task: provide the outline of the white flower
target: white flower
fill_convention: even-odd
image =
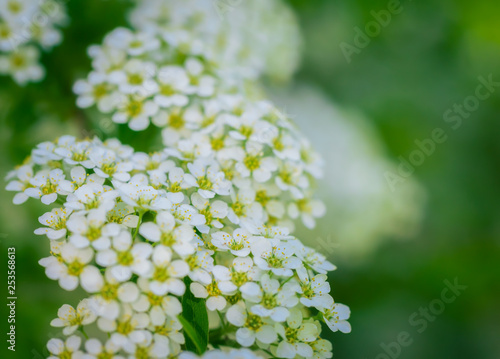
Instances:
[[[176,166],[173,161],[166,159],[169,157],[163,152],[156,152],[152,154],[148,154],[141,152],[135,152],[132,157],[131,160],[134,166],[134,169],[140,171],[147,171],[149,174],[153,171],[157,170],[164,173],[169,171]]]
[[[205,74],[205,69],[203,64],[200,60],[193,58],[189,58],[185,64],[188,75],[190,79],[189,93],[197,95],[201,97],[208,97],[213,95],[215,88],[216,81],[215,78],[209,75]]]
[[[176,205],[172,206],[171,210],[170,210],[176,221],[194,226],[200,226],[206,224],[206,218],[204,214],[200,214],[196,208],[190,205],[186,204]]]
[[[309,182],[306,176],[303,172],[302,166],[298,164],[290,162],[286,162],[279,167],[275,178],[275,182],[279,188],[283,191],[290,191],[293,197],[297,199],[302,199],[304,196],[303,190],[310,187]]]
[[[315,271],[322,274],[325,274],[329,271],[333,271],[337,267],[327,260],[325,256],[313,249],[308,247],[304,246],[300,240],[296,239],[288,242],[293,246],[295,255],[303,262],[306,267],[308,266]]]
[[[164,184],[168,191],[167,196],[172,202],[177,203],[181,203],[184,199],[184,193],[181,191],[187,189],[192,186],[185,180],[186,176],[183,169],[178,167],[172,167],[168,172],[168,178]]]
[[[87,211],[95,209],[100,209],[105,212],[107,212],[115,207],[115,198],[119,195],[116,191],[106,188],[99,184],[95,183],[82,185],[73,193],[68,195],[65,206],[73,210],[83,211]]]
[[[209,199],[213,198],[216,194],[221,195],[229,195],[231,187],[231,182],[225,180],[223,172],[219,170],[218,166],[214,164],[209,164],[202,160],[197,160],[193,163],[188,163],[188,167],[192,175],[185,176],[186,181],[192,186],[198,187],[198,193],[204,198]]]
[[[142,180],[136,175],[130,182],[119,186],[118,189],[121,199],[126,203],[134,207],[138,207],[153,210],[163,210],[171,208],[172,204],[167,198],[161,196],[160,192],[151,186],[144,185]]]
[[[58,155],[63,158],[64,162],[70,165],[75,165],[79,164],[86,168],[93,168],[94,164],[89,158],[89,153],[91,146],[91,141],[76,141],[74,137],[70,137],[68,141],[63,145],[60,143],[58,143],[59,146],[54,149],[54,153]],[[76,170],[80,171],[72,175],[73,182],[78,179],[80,184],[85,181],[86,172],[78,167],[73,167],[72,172]]]
[[[191,199],[194,206],[199,210],[200,214],[204,215],[206,220],[206,224],[197,226],[198,230],[203,233],[208,233],[210,225],[216,228],[222,228],[223,226],[220,220],[226,217],[228,212],[228,206],[225,202],[218,200],[211,202],[207,199],[203,198],[198,192],[192,194]]]
[[[245,348],[239,349],[230,349],[229,351],[225,351],[217,349],[213,350],[207,350],[201,357],[195,354],[187,351],[180,353],[179,359],[263,359],[263,357],[254,352],[250,350]]]
[[[279,281],[275,279],[270,278],[269,274],[264,274],[260,280],[262,291],[256,298],[247,298],[251,301],[258,303],[258,304],[252,306],[251,310],[253,313],[262,317],[269,317],[276,322],[281,322],[285,321],[289,314],[287,307],[294,307],[298,302],[297,298],[294,293],[287,284],[287,283],[281,288]]]
[[[139,216],[135,215],[135,211],[133,207],[123,202],[118,202],[114,208],[110,210],[107,214],[107,220],[108,222],[120,224],[128,228],[136,228],[138,224],[139,220]]]
[[[231,278],[229,270],[222,266],[215,266],[213,269],[215,278],[215,273],[216,271],[218,280],[214,279],[206,286],[196,282],[191,283],[190,289],[194,296],[198,298],[207,298],[206,303],[207,309],[211,311],[217,310],[222,311],[226,306],[227,302],[223,294],[232,294],[237,288],[230,280]],[[218,287],[222,282],[222,288]]]
[[[96,316],[93,311],[89,307],[89,300],[84,298],[78,305],[76,309],[71,306],[66,304],[61,307],[58,311],[58,318],[51,321],[51,325],[55,327],[64,327],[63,332],[64,335],[70,335],[76,331],[81,325],[88,325],[92,323],[96,320]]]
[[[277,170],[276,160],[269,156],[264,156],[263,146],[259,143],[247,141],[245,151],[239,151],[234,154],[235,158],[234,159],[238,161],[235,168],[240,173],[242,177],[247,177],[251,176],[258,182],[262,183],[268,181],[271,177],[273,172]]]
[[[313,356],[313,351],[310,345],[319,337],[319,330],[317,325],[312,322],[304,322],[301,311],[297,309],[292,309],[285,325],[277,323],[274,328],[283,339],[279,344],[276,353],[278,357],[285,358],[296,358],[297,355],[308,358]]]
[[[106,149],[102,147],[94,147],[89,154],[89,158],[92,160],[96,167],[94,169],[95,173],[100,176],[104,178],[111,178],[123,182],[127,181],[131,178],[129,172],[133,170],[133,165],[129,162],[120,162],[116,152],[112,150]]]
[[[175,106],[171,106],[167,109],[160,110],[153,118],[152,121],[156,126],[165,128],[162,131],[162,136],[164,144],[168,145],[172,145],[178,143],[180,139],[189,137],[191,133],[186,127],[185,113],[183,107]]]
[[[82,356],[82,359],[98,359],[102,358],[117,359],[124,359],[124,357],[119,355],[120,347],[116,345],[110,340],[109,340],[103,345],[98,339],[92,338],[86,341],[84,345],[87,353]]]
[[[31,181],[34,175],[33,171],[33,167],[30,165],[24,165],[13,171],[8,174],[7,179],[15,178],[14,180],[10,181],[6,187],[6,191],[14,191],[19,192],[14,196],[13,201],[14,204],[21,204],[25,202],[29,197],[25,192],[26,188],[32,187]]]
[[[326,208],[323,202],[319,200],[304,198],[297,201],[289,203],[288,212],[292,219],[298,218],[300,216],[304,224],[307,228],[311,229],[315,227],[315,219],[323,216],[326,212]]]
[[[189,88],[189,78],[183,68],[178,66],[166,66],[159,69],[157,77],[159,88],[159,92],[155,95],[154,100],[160,107],[165,108],[173,106],[181,107],[187,105],[188,101],[188,97],[187,95]]]
[[[102,287],[103,281],[102,275],[96,267],[89,264],[93,256],[93,251],[89,248],[81,249],[75,248],[71,243],[67,243],[61,246],[60,252],[61,262],[54,257],[44,258],[38,262],[45,267],[46,274],[50,279],[57,280],[62,288],[69,291],[75,290],[79,283],[84,290],[90,293],[96,292]]]
[[[92,209],[85,215],[78,213],[74,213],[67,222],[66,225],[71,234],[69,240],[76,248],[84,248],[91,246],[98,250],[108,249],[111,244],[110,237],[118,234],[120,230],[120,226],[115,223],[106,223],[106,212],[101,209]]]
[[[81,108],[88,108],[96,104],[100,112],[107,113],[113,110],[115,103],[113,88],[116,87],[108,82],[108,76],[99,72],[91,72],[89,75],[87,80],[78,80],[73,87],[73,91],[78,95],[77,102],[77,106]]]
[[[145,222],[140,226],[139,231],[140,234],[147,239],[153,242],[159,242],[165,246],[170,247],[178,254],[182,257],[195,253],[195,246],[192,242],[194,235],[194,230],[190,225],[182,224],[177,226],[173,215],[169,212],[162,211],[157,214],[156,219],[156,223],[150,222]]]
[[[50,171],[46,170],[39,171],[31,180],[30,182],[33,187],[28,188],[23,192],[28,196],[34,198],[41,198],[41,202],[47,205],[51,204],[57,200],[59,194],[64,195],[68,193],[61,189],[60,184],[65,179],[65,175],[61,169],[55,169]]]
[[[144,313],[135,313],[129,304],[124,304],[122,307],[122,312],[118,318],[114,320],[112,320],[102,317],[97,320],[97,325],[101,331],[112,334],[110,339],[113,344],[120,347],[130,345],[130,341],[138,337],[144,336],[146,332],[144,329],[149,325],[149,316]]]
[[[167,358],[170,352],[169,347],[169,339],[165,336],[154,334],[154,336],[151,332],[145,331],[140,332],[134,332],[129,335],[129,339],[123,346],[124,350],[129,354],[128,358],[131,359],[142,358],[140,357],[154,359]]]
[[[258,223],[263,221],[263,208],[262,204],[256,201],[256,191],[251,188],[241,188],[238,192],[238,194],[231,193],[231,202],[229,205],[228,218],[231,222],[235,224],[239,224],[241,219],[248,218]]]
[[[151,119],[158,111],[158,105],[154,102],[150,100],[145,100],[144,97],[137,95],[129,95],[127,96],[120,96],[118,103],[118,110],[112,117],[113,121],[120,124],[128,122],[130,129],[137,131],[141,131],[145,129],[149,126]]]
[[[254,240],[251,234],[246,230],[242,228],[237,228],[239,229],[234,230],[232,235],[226,232],[218,232],[211,234],[212,238],[211,243],[218,248],[222,250],[228,250],[234,255],[240,257],[247,257],[250,253],[250,246],[253,240]]]
[[[105,179],[101,177],[94,173],[89,175],[87,174],[85,169],[80,166],[76,166],[71,169],[70,173],[71,181],[67,180],[61,181],[60,185],[61,189],[71,194],[85,184],[100,186],[104,185]],[[84,163],[91,168],[95,166],[90,160],[81,162]],[[64,162],[68,161],[65,158]],[[74,160],[70,162],[75,162]]]
[[[187,263],[189,263],[190,270],[189,275],[190,279],[195,282],[199,282],[207,285],[211,282],[212,278],[210,274],[208,274],[212,272],[214,265],[214,258],[211,256],[212,252],[205,250],[200,250],[185,259]]]
[[[120,91],[126,94],[135,94],[144,97],[156,92],[159,87],[153,79],[153,77],[156,73],[156,66],[150,62],[145,62],[138,59],[131,59],[121,68],[110,73],[108,78],[111,83],[117,85]]]
[[[182,260],[172,260],[172,253],[171,249],[162,245],[160,245],[155,247],[152,257],[152,260],[154,267],[147,276],[150,280],[150,287],[152,292],[157,295],[164,295],[167,293],[171,293],[180,296],[184,294],[185,290],[185,285],[181,278],[185,277],[189,272],[189,267],[187,263]]]
[[[313,355],[314,358],[321,359],[329,359],[333,357],[332,349],[333,347],[331,342],[327,340],[323,339],[319,339],[309,344],[313,350],[314,354]]]
[[[149,312],[150,320],[153,325],[159,326],[164,324],[167,316],[171,317],[175,317],[182,312],[182,306],[180,302],[176,297],[167,295],[157,295],[151,291],[150,284],[147,278],[141,276],[138,280],[138,285],[142,292],[140,296],[132,305],[133,309],[139,312]]]
[[[227,309],[226,316],[227,320],[232,324],[239,327],[236,332],[236,339],[239,344],[246,347],[252,346],[256,340],[261,343],[268,344],[275,342],[277,339],[277,334],[273,327],[264,319],[259,316],[247,311],[243,304],[240,302]]]
[[[39,81],[44,77],[45,73],[44,69],[38,62],[40,54],[39,50],[33,46],[22,46],[16,50],[16,51],[6,55],[0,55],[0,74],[10,74],[19,85],[24,85],[28,82]]]
[[[301,263],[300,259],[294,256],[294,251],[290,244],[277,238],[262,238],[253,243],[251,246],[255,264],[262,270],[270,270],[276,275],[289,277],[293,274],[292,269],[295,269],[299,267]]]
[[[105,275],[105,281],[102,282],[96,294],[89,299],[89,308],[98,316],[113,320],[117,318],[120,312],[120,307],[122,303],[133,303],[138,299],[140,291],[135,283],[131,282],[120,283],[112,276],[109,270],[106,270]]]
[[[36,229],[34,233],[38,235],[46,234],[49,239],[53,240],[57,240],[62,238],[66,236],[67,231],[66,227],[66,223],[68,218],[71,214],[73,210],[68,210],[64,208],[55,208],[50,212],[48,212],[39,217],[39,222],[47,227],[40,228]]]
[[[233,261],[232,265],[230,269],[231,282],[237,287],[242,294],[243,298],[254,298],[259,296],[261,292],[261,288],[259,284],[256,283],[259,279],[261,275],[260,269],[254,265],[252,258],[248,257],[236,257]]]
[[[339,303],[334,303],[331,307],[327,308],[321,310],[322,314],[325,321],[328,326],[333,332],[340,331],[344,333],[351,333],[351,325],[347,320],[350,316],[350,311],[349,307],[343,304]]]
[[[140,276],[146,275],[151,268],[151,263],[149,259],[153,250],[150,244],[146,243],[137,243],[133,244],[132,236],[128,230],[122,230],[112,238],[112,248],[103,250],[97,253],[96,257],[96,261],[100,266],[109,267],[110,275],[119,282],[128,281],[134,273]]]
[[[300,293],[302,296],[300,302],[307,307],[314,307],[319,310],[329,307],[333,304],[333,298],[329,294],[330,290],[330,286],[327,280],[328,278],[326,274],[318,274],[310,278],[306,268],[302,267],[296,270],[300,280]]]
[[[141,55],[149,51],[155,50],[159,48],[160,44],[159,40],[150,34],[151,33],[143,32],[135,33],[128,29],[124,28],[117,28],[108,36],[107,40],[108,44],[118,48],[127,51],[128,55],[134,56]]]
[[[58,359],[56,358],[65,359],[81,359],[83,354],[79,349],[81,344],[81,340],[80,337],[74,335],[67,338],[65,342],[60,339],[50,339],[47,344],[47,348],[51,354],[47,359]]]

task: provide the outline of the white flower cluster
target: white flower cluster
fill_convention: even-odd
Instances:
[[[40,49],[47,51],[62,41],[62,34],[58,28],[66,23],[66,16],[64,6],[60,1],[54,0],[2,0],[0,4],[0,74],[9,75],[20,85],[41,80],[45,74],[45,70],[39,63]]]
[[[238,204],[230,210],[230,216],[236,224],[243,211],[256,218],[265,217],[262,221],[285,226],[293,230],[293,223],[290,219],[301,217],[307,227],[312,228],[315,222],[314,218],[322,216],[326,210],[320,201],[311,198],[311,189],[316,179],[322,176],[322,160],[311,148],[309,143],[296,129],[290,120],[267,101],[248,101],[244,95],[228,93],[224,85],[228,78],[219,76],[194,42],[181,43],[182,39],[174,33],[166,32],[161,37],[144,32],[135,32],[121,27],[106,36],[103,46],[94,46],[89,51],[93,59],[93,70],[86,80],[79,80],[74,87],[80,107],[97,106],[100,111],[111,114],[115,123],[127,123],[132,130],[142,131],[152,123],[161,128],[164,145],[170,147],[169,151],[184,159],[212,158],[218,168],[238,189],[232,194]],[[196,176],[202,176],[207,165],[195,161]],[[212,183],[216,178],[209,178]]]
[[[298,66],[300,59],[301,36],[297,20],[293,11],[281,0],[254,0],[250,1],[238,0],[186,0],[181,2],[176,0],[137,0],[137,7],[130,13],[130,22],[134,28],[154,33],[176,32],[188,41],[201,40],[206,44],[211,58],[223,68],[230,69],[250,78],[257,78],[263,75],[275,80],[282,81],[288,80],[293,74]]]
[[[254,188],[248,178],[269,178],[265,166],[245,171],[246,162],[262,163],[271,156],[260,158],[257,152],[247,152],[243,161],[234,166],[237,176],[228,176],[212,151],[192,159],[171,148],[152,154],[138,152],[114,139],[103,142],[97,139],[79,141],[69,135],[37,146],[23,165],[8,174],[8,190],[15,191],[14,203],[24,203],[29,197],[40,199],[43,204],[57,206],[38,218],[42,226],[34,232],[50,238],[51,256],[39,260],[49,278],[57,281],[63,289],[70,291],[80,287],[89,295],[75,307],[63,305],[51,325],[62,328],[68,340],[51,339],[47,346],[52,358],[168,358],[181,354],[181,358],[196,358],[193,353],[185,352],[187,339],[192,338],[184,323],[183,298],[187,293],[206,304],[210,321],[210,344],[202,358],[256,358],[269,355],[285,358],[332,358],[332,344],[320,338],[322,321],[333,331],[349,332],[349,308],[333,301],[326,275],[336,267],[314,250],[305,246],[285,228],[272,225],[268,207],[275,193],[286,191],[275,184]],[[226,141],[237,143],[249,133],[235,127]],[[244,349],[221,352],[220,346]],[[88,326],[95,335],[89,339],[86,334]],[[286,190],[292,192],[300,187],[289,186]]]

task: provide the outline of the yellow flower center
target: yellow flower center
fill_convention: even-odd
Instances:
[[[94,86],[93,91],[93,96],[97,99],[99,99],[106,95],[108,92],[108,85],[103,83],[104,84],[99,84]]]
[[[170,126],[176,129],[179,129],[184,127],[184,120],[181,114],[177,113],[172,113],[169,117],[169,126]]]
[[[151,306],[158,306],[162,304],[163,302],[164,297],[156,295],[150,292],[146,294],[149,302],[150,302]]]
[[[244,159],[244,164],[250,171],[254,171],[258,169],[260,166],[260,158],[257,156],[247,155]]]
[[[238,201],[235,201],[231,206],[231,207],[236,215],[239,216],[241,216],[245,214],[245,205]]]
[[[118,296],[118,289],[119,285],[117,284],[106,283],[101,290],[100,294],[105,300],[110,301],[116,299]]]
[[[134,327],[131,322],[131,320],[130,318],[123,321],[119,321],[116,328],[116,332],[120,333],[121,334],[126,335],[130,333],[134,330]]]
[[[245,327],[255,331],[259,330],[262,327],[263,323],[262,318],[256,315],[250,314],[247,317],[245,325]]]
[[[117,259],[119,264],[126,266],[128,266],[132,264],[134,260],[134,258],[131,252],[129,251],[124,251],[122,252],[118,252]]]
[[[213,185],[211,181],[208,178],[204,177],[199,177],[198,179],[198,183],[201,189],[206,190],[211,190]]]
[[[139,74],[131,74],[128,76],[128,80],[129,84],[134,85],[139,85],[143,83],[143,77]]]
[[[86,236],[91,242],[101,237],[101,228],[99,227],[91,227],[93,226],[89,227],[86,233]]]
[[[277,301],[274,295],[267,293],[266,292],[263,296],[261,304],[267,309],[271,309],[276,307],[277,303]]]
[[[15,14],[21,12],[22,8],[22,4],[16,1],[9,1],[7,5],[8,10],[12,13]]]
[[[69,275],[75,276],[79,276],[82,272],[85,266],[85,265],[81,263],[77,260],[74,260],[74,261],[68,264],[67,270]]]
[[[211,142],[211,146],[214,151],[218,151],[224,148],[224,139],[222,138],[212,138],[210,142]]]
[[[248,278],[247,273],[243,272],[241,272],[233,271],[232,275],[231,276],[232,281],[235,285],[239,287],[246,283],[248,280]]]
[[[270,199],[270,198],[265,190],[260,190],[256,192],[256,201],[263,205],[264,206],[267,204]]]
[[[176,93],[174,89],[171,85],[162,85],[160,88],[160,93],[165,96],[171,96],[175,94]]]
[[[137,100],[131,100],[128,104],[126,110],[126,111],[130,117],[135,117],[141,114],[143,109],[143,104],[141,101]]]
[[[153,279],[160,282],[164,282],[170,278],[170,276],[168,272],[168,268],[166,267],[155,267],[154,273],[153,275]]]
[[[206,289],[210,297],[211,296],[219,296],[221,293],[219,289],[216,281],[213,281],[213,282],[208,285],[207,285]]]

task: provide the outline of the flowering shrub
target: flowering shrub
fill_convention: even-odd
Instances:
[[[10,75],[20,85],[41,80],[45,74],[44,68],[39,64],[40,50],[49,50],[62,41],[62,34],[58,28],[67,21],[63,4],[54,0],[5,0],[0,3],[0,74]]]
[[[238,73],[248,78],[257,78],[263,75],[278,81],[286,81],[292,76],[300,61],[301,34],[293,11],[281,0],[254,0],[250,1],[236,0],[218,0],[214,1],[198,0],[185,0],[181,2],[174,0],[137,0],[137,5],[131,12],[129,18],[133,27],[140,30],[155,33],[174,32],[182,35],[186,42],[201,41],[206,45],[207,51],[221,67]]]
[[[20,204],[32,197],[51,208],[38,218],[42,226],[34,232],[49,237],[51,256],[39,260],[47,276],[69,292],[80,287],[88,296],[75,306],[64,304],[51,324],[62,329],[67,340],[51,339],[47,346],[53,358],[194,358],[279,357],[331,358],[332,344],[320,337],[323,322],[332,331],[350,332],[348,306],[334,302],[326,274],[336,268],[322,255],[293,236],[293,221],[300,217],[306,226],[314,228],[315,218],[324,214],[324,205],[313,197],[314,180],[321,176],[321,160],[287,117],[266,101],[252,98],[245,88],[245,76],[220,65],[203,43],[178,31],[134,31],[120,27],[107,35],[102,45],[89,48],[93,69],[87,79],[78,81],[74,87],[80,108],[96,106],[100,112],[111,114],[113,122],[127,124],[133,131],[142,131],[152,124],[161,129],[164,148],[153,153],[138,152],[114,138],[103,141],[97,138],[79,140],[69,135],[37,146],[23,165],[8,174],[7,190],[16,192],[13,203]]]

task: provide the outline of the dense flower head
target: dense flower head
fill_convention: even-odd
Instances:
[[[211,348],[201,358],[237,357],[254,358],[268,355],[261,348],[279,357],[329,357],[332,345],[320,338],[322,321],[334,331],[350,332],[348,307],[333,301],[326,273],[336,268],[316,251],[303,245],[289,230],[273,222],[273,213],[258,197],[266,184],[249,181],[255,173],[228,177],[214,153],[193,159],[168,146],[161,152],[149,154],[138,152],[114,139],[104,141],[93,139],[78,140],[70,136],[63,136],[55,141],[38,144],[24,164],[8,174],[8,190],[15,191],[14,202],[20,204],[32,197],[50,207],[38,218],[42,226],[34,232],[49,238],[51,255],[39,261],[49,278],[57,281],[64,290],[72,291],[79,287],[89,295],[74,306],[66,304],[61,307],[51,325],[62,328],[68,340],[52,339],[47,346],[54,358],[80,357],[167,358],[183,353],[183,358],[197,358],[185,350],[187,332],[183,324],[183,297],[188,293],[204,301],[210,320],[211,333],[235,348],[250,348],[229,351]],[[89,326],[102,335],[82,341],[79,333]],[[280,204],[282,192],[294,192],[274,182],[273,198]],[[243,134],[235,127],[235,140]]]
[[[223,0],[210,1],[202,0],[189,0],[180,2],[175,0],[137,0],[137,5],[131,12],[129,18],[133,28],[154,33],[177,32],[187,41],[201,40],[205,44],[209,55],[222,67],[228,69],[250,79],[256,79],[264,75],[278,81],[288,80],[299,65],[301,38],[298,23],[293,12],[282,0],[227,1]]]
[[[62,35],[59,28],[67,22],[64,5],[60,1],[52,0],[5,0],[0,3],[0,74],[10,75],[18,84],[23,85],[28,82],[39,81],[44,77],[45,69],[39,64],[40,50],[47,51],[62,41]]]
[[[203,54],[202,47],[195,44],[195,39],[183,44],[184,38],[173,32],[163,32],[162,36],[120,28],[107,35],[102,45],[91,47],[89,52],[93,60],[93,70],[86,80],[79,80],[74,87],[80,107],[96,106],[101,112],[110,114],[115,123],[126,123],[133,131],[143,131],[152,124],[161,129],[163,144],[169,148],[163,154],[183,160],[194,160],[188,167],[188,175],[184,177],[182,167],[166,175],[183,180],[171,192],[177,192],[187,185],[196,185],[199,189],[198,194],[204,198],[211,198],[216,194],[227,194],[229,181],[233,182],[232,205],[227,209],[230,220],[237,225],[241,219],[251,217],[293,228],[292,219],[300,217],[308,228],[314,227],[316,217],[323,216],[325,209],[321,202],[312,198],[314,183],[322,174],[322,160],[311,148],[310,144],[298,131],[291,120],[266,100],[252,101],[238,91],[232,91],[226,86],[228,75],[218,70]],[[158,172],[154,172],[152,182],[165,181]],[[199,199],[194,202],[202,206]],[[107,158],[111,154],[101,154]]]

